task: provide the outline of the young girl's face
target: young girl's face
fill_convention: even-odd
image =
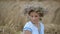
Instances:
[[[39,18],[40,18],[38,13],[34,12],[31,12],[29,16],[31,21],[35,23],[39,22]]]

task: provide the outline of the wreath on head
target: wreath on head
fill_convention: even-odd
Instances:
[[[40,15],[42,17],[47,14],[47,10],[42,7],[41,7],[29,6],[30,7],[26,7],[24,10],[24,14],[28,14],[31,10],[38,12]]]

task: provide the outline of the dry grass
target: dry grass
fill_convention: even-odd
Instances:
[[[21,8],[24,4],[28,2],[15,2],[15,1],[9,1],[8,3],[7,1],[2,1],[0,2],[0,34],[15,34],[16,33],[16,34],[20,34],[20,32],[22,29],[26,21],[27,21],[27,19],[25,15],[24,16],[22,11],[24,7],[23,8]],[[56,19],[54,20],[54,22],[51,21],[54,18],[53,16],[55,15],[54,13],[55,13],[54,11],[60,6],[59,3],[55,2],[52,1],[52,2],[47,2],[45,1],[45,2],[41,2],[41,6],[43,6],[43,7],[48,8],[49,11],[49,14],[48,13],[46,17],[44,17],[45,18],[44,23],[45,23],[45,34],[56,34],[57,33],[57,34],[60,34],[59,32],[60,32],[60,25],[57,24],[60,24],[60,23],[59,23],[60,21],[59,20],[60,20],[60,16],[59,15],[60,15],[60,12],[59,12],[60,10],[57,12],[57,15],[56,15],[57,16]],[[35,2],[32,2],[31,4],[33,3],[33,4],[35,4]],[[36,2],[37,4],[38,2]],[[57,23],[57,22],[59,22]],[[53,12],[52,12],[53,11]],[[52,24],[53,23],[53,24]],[[17,32],[17,33],[16,32]]]

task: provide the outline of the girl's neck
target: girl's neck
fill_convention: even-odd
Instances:
[[[35,22],[31,22],[35,25],[39,25],[39,21],[37,22],[33,23]]]
[[[39,22],[35,23],[32,22],[38,30],[39,32],[40,28],[40,23]]]

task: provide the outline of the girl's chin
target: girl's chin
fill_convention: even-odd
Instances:
[[[33,23],[37,23],[39,21],[32,21]]]

